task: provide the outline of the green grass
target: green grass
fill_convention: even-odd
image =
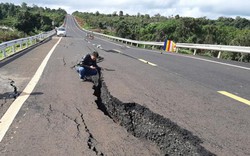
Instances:
[[[20,32],[16,30],[13,31],[5,30],[0,29],[0,43],[13,40],[20,38],[21,38],[25,37],[24,33]]]
[[[103,34],[110,35],[111,36],[115,36],[115,32],[107,31],[109,30],[104,30]]]
[[[4,59],[3,58],[3,53],[4,52],[0,51],[0,60]]]
[[[193,51],[186,49],[180,49],[179,47],[178,52],[178,53],[182,54],[186,54],[191,55],[193,54]]]
[[[83,28],[87,30],[92,29],[94,28],[92,27],[86,23],[83,25]]]

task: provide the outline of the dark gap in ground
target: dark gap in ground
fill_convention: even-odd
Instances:
[[[99,110],[101,110],[105,115],[110,117],[112,120],[112,118],[109,114],[106,107],[105,106],[102,101],[101,94],[101,86],[103,85],[99,84],[101,85],[95,86],[93,87],[94,91],[94,94],[97,98],[97,100],[95,101]]]
[[[182,128],[175,123],[168,119],[160,115],[153,112],[147,108],[143,106],[136,103],[124,103],[119,100],[111,95],[106,86],[105,82],[99,77],[98,82],[98,86],[94,85],[94,94],[97,98],[96,102],[99,109],[104,112],[104,114],[108,116],[127,130],[131,134],[138,138],[145,139],[154,143],[158,146],[161,151],[163,155],[199,155],[206,156],[215,155],[200,145],[203,143],[199,137],[195,136],[189,131]]]
[[[104,114],[112,119],[112,118],[109,114],[107,110],[107,109],[103,103],[101,96],[101,92],[102,84],[100,80],[101,71],[98,71],[98,72],[97,76],[93,76],[92,79],[92,80],[94,84],[93,88],[94,90],[93,96],[94,94],[97,98],[97,100],[95,100],[96,103],[99,110],[101,110]]]
[[[14,99],[14,100],[22,93],[19,91],[17,91],[17,88],[15,84],[15,81],[11,79],[7,79],[11,82],[9,82],[11,87],[13,88],[13,92],[6,92],[2,94],[0,92],[0,100],[2,101],[3,98],[3,103],[0,104],[0,108],[1,107],[5,106],[3,105],[7,103],[7,99]]]

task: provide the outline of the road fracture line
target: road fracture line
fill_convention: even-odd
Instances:
[[[231,98],[235,100],[250,106],[250,101],[248,100],[235,95],[225,91],[218,91],[218,93],[219,93],[226,96]]]
[[[140,61],[146,64],[148,64],[152,66],[158,66],[155,64],[142,59],[137,59]]]
[[[62,38],[62,36],[58,41],[52,48],[47,55],[37,70],[35,74],[32,78],[31,80],[23,91],[16,99],[11,105],[3,116],[0,121],[0,143],[8,130],[10,126],[14,120],[17,114],[24,103],[28,98],[34,89],[40,78],[47,64],[49,59],[57,46],[60,42]]]

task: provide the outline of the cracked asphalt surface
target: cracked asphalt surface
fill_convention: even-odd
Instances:
[[[68,16],[66,27],[68,33],[67,37],[63,38],[52,55],[38,84],[31,95],[22,107],[0,145],[0,155],[7,155],[166,155],[250,155],[249,145],[250,141],[250,131],[249,106],[243,104],[218,94],[216,90],[221,89],[238,93],[249,100],[250,81],[249,81],[250,73],[243,70],[207,63],[182,57],[177,54],[161,54],[110,43],[102,39],[86,40],[85,33],[77,28],[72,17]],[[2,116],[14,99],[8,95],[13,92],[13,88],[10,84],[10,79],[14,80],[18,92],[22,91],[29,81],[48,52],[59,39],[54,36],[51,40],[27,52],[20,53],[14,60],[8,59],[0,63],[0,80],[1,84],[0,103],[0,116]],[[102,72],[101,93],[92,95],[97,91],[92,82],[81,82],[74,70],[70,68],[78,62],[83,56],[92,50],[96,49],[104,59],[99,65],[104,68]],[[139,62],[136,58],[141,58],[157,64],[158,68]],[[104,50],[97,48],[99,44]],[[226,74],[227,70],[232,71]],[[124,53],[122,56],[119,52]]]

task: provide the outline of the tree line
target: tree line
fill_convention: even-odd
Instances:
[[[54,9],[39,7],[36,5],[31,6],[33,7],[28,6],[26,3],[22,3],[19,7],[19,5],[15,5],[11,3],[0,3],[0,26],[6,26],[14,29],[12,30],[8,30],[8,31],[1,29],[0,30],[0,43],[5,41],[36,34],[40,33],[42,31],[47,31],[52,30],[55,26],[59,26],[63,23],[65,16],[68,13],[64,10],[59,8],[60,9]],[[52,25],[52,21],[54,22],[54,26]]]
[[[114,35],[119,37],[131,39],[135,40],[150,41],[157,41],[162,42],[166,39],[169,39],[179,43],[188,43],[211,44],[231,45],[242,46],[250,46],[250,20],[240,17],[233,18],[227,17],[220,17],[216,20],[208,19],[205,17],[196,18],[188,17],[180,17],[179,15],[166,17],[159,14],[152,16],[146,14],[144,15],[139,13],[136,15],[124,15],[122,11],[111,14],[102,14],[98,12],[94,13],[80,12],[77,11],[72,14],[82,20],[83,20],[83,27],[97,31],[107,34]],[[248,63],[250,60],[250,55],[246,55],[237,53],[228,53],[221,56],[227,59],[247,61]],[[218,55],[214,53],[213,55]],[[201,53],[204,51],[200,51]]]

